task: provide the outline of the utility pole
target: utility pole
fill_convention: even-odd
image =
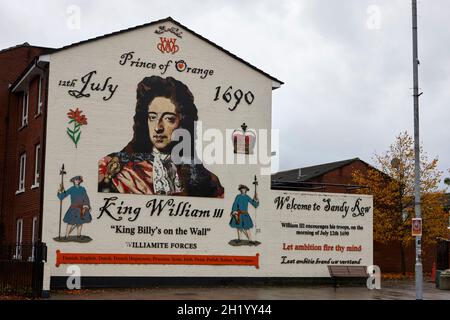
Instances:
[[[419,93],[419,85],[418,68],[419,64],[418,55],[418,36],[417,13],[417,0],[412,0],[412,14],[413,48],[413,59],[414,95],[414,139],[415,161],[415,171],[414,169],[415,177],[414,189],[415,199],[415,218],[422,218],[421,211],[420,182],[420,151],[419,128],[419,98],[422,93]],[[422,256],[421,243],[422,237],[418,235],[415,239],[416,253],[415,276],[416,300],[423,300],[423,277]]]

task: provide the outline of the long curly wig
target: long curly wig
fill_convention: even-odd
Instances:
[[[180,128],[186,129],[190,133],[191,141],[191,150],[194,150],[195,138],[195,130],[194,125],[198,118],[198,111],[194,101],[193,94],[185,84],[171,77],[163,78],[156,76],[151,76],[143,79],[137,86],[137,101],[134,119],[133,133],[133,139],[122,151],[129,154],[138,153],[149,153],[153,150],[153,145],[150,138],[148,124],[148,118],[149,106],[156,97],[164,97],[170,99],[176,108],[176,112],[180,115]],[[173,142],[170,147],[173,147]]]

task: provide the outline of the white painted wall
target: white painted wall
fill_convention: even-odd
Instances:
[[[169,61],[185,60],[190,65],[214,70],[214,75],[203,79],[196,75],[178,72],[171,66],[163,77],[171,76],[185,83],[194,95],[203,129],[216,128],[223,132],[239,128],[244,121],[255,130],[271,128],[271,108],[272,80],[207,43],[184,29],[182,39],[176,39],[180,49],[176,54],[163,54],[156,49],[161,37],[153,32],[159,27],[155,25],[73,47],[51,55],[49,92],[45,180],[43,241],[48,245],[48,265],[46,276],[64,276],[66,265],[55,266],[56,250],[66,253],[86,253],[175,254],[254,256],[260,253],[260,268],[240,266],[114,265],[81,265],[82,275],[95,276],[248,276],[252,277],[279,276],[311,277],[328,275],[325,267],[286,265],[281,264],[281,257],[286,254],[282,249],[283,243],[302,243],[310,240],[320,244],[329,240],[325,238],[309,239],[293,235],[292,231],[281,227],[280,222],[310,221],[307,213],[281,213],[274,209],[274,199],[281,193],[270,191],[270,176],[260,176],[261,165],[206,165],[208,169],[218,176],[225,189],[225,197],[221,199],[185,197],[173,197],[176,202],[188,201],[195,207],[201,209],[225,209],[222,219],[202,218],[170,217],[166,211],[158,217],[150,217],[145,208],[146,202],[154,198],[168,200],[163,196],[121,195],[111,194],[127,205],[144,208],[135,222],[116,222],[108,217],[97,218],[106,194],[97,193],[98,160],[110,153],[120,151],[132,138],[133,119],[136,102],[136,86],[145,76],[160,75],[160,71],[119,65],[121,54],[133,51],[136,58],[161,65]],[[66,189],[72,184],[67,180],[76,175],[82,175],[91,202],[93,221],[83,226],[83,234],[91,237],[93,241],[85,244],[56,242],[52,239],[58,236],[59,212],[60,203],[56,196],[60,181],[59,169],[64,162],[68,174],[65,178]],[[251,208],[252,217],[262,231],[256,238],[262,245],[237,247],[230,246],[228,242],[236,237],[236,231],[229,227],[230,212],[239,184],[245,184],[252,188],[254,175],[258,175],[260,206],[257,211]],[[362,219],[342,219],[326,214],[316,216],[316,221],[323,223],[360,224],[365,226],[364,232],[355,233],[349,237],[330,242],[345,244],[362,244],[364,249],[363,253],[335,255],[314,253],[319,257],[362,257],[364,266],[372,263],[372,210]],[[59,86],[60,81],[78,79],[93,70],[98,71],[94,78],[100,82],[111,76],[110,83],[119,85],[117,91],[109,101],[103,101],[102,94],[93,93],[90,98],[77,99],[67,94],[72,88]],[[111,227],[119,224],[127,227],[156,226],[162,229],[203,227],[212,229],[207,236],[157,236],[116,234]],[[229,85],[255,94],[255,100],[251,107],[242,102],[233,113],[228,110],[229,105],[222,100],[215,102],[216,87],[222,86],[222,93]],[[80,108],[88,118],[88,125],[82,127],[82,135],[77,149],[66,134],[68,123],[67,111]],[[164,249],[135,249],[127,247],[126,242],[196,243],[197,250]],[[305,201],[321,201],[322,195],[301,193],[296,195]],[[336,199],[351,202],[355,200],[351,195],[338,195]],[[70,204],[67,198],[63,203],[63,216]],[[368,206],[372,206],[370,197],[362,197]],[[303,254],[297,252],[291,255],[301,259]],[[164,37],[176,37],[167,32]],[[66,226],[62,223],[63,235]],[[81,88],[78,80],[77,91]],[[168,28],[172,23],[164,23]],[[253,196],[253,189],[248,193]]]

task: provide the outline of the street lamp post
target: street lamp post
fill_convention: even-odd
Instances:
[[[417,0],[412,0],[412,20],[413,42],[413,61],[414,95],[414,139],[415,161],[415,171],[414,169],[415,177],[414,187],[415,201],[415,218],[421,218],[420,180],[420,151],[419,128],[419,98],[422,93],[419,93],[419,88],[418,67],[419,63],[418,56],[418,40],[417,9]],[[423,300],[423,287],[422,289],[423,279],[422,256],[421,243],[422,237],[418,235],[415,239],[416,251],[415,277],[416,295],[417,300]]]

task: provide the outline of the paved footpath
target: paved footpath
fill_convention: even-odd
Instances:
[[[72,291],[52,291],[50,299],[55,300],[415,300],[415,289],[413,281],[399,281],[382,281],[382,290],[369,290],[364,287],[340,287],[336,289],[331,286],[260,286],[256,287],[242,286],[212,287],[167,287],[140,289],[103,289]],[[434,283],[426,282],[424,286],[424,300],[450,300],[450,291],[436,289]]]

